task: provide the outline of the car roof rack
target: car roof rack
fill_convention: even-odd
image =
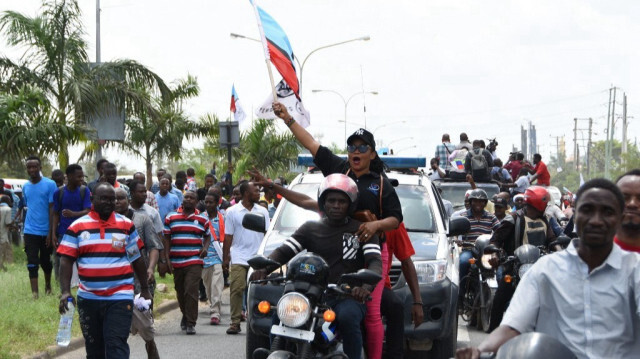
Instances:
[[[426,157],[406,157],[386,155],[379,155],[380,158],[389,170],[395,170],[408,173],[412,173],[412,169],[416,170],[420,167],[426,167]],[[298,165],[308,167],[316,167],[311,154],[298,154]],[[347,154],[338,154],[337,156],[347,161]],[[314,171],[314,169],[310,169],[310,171]]]

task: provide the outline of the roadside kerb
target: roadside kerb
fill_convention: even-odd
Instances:
[[[84,346],[84,337],[79,337],[71,340],[71,341],[67,347],[60,347],[56,345],[49,346],[46,350],[35,355],[30,358],[35,359],[46,359],[55,358],[77,349]],[[154,314],[161,315],[170,311],[177,308],[178,304],[177,300],[168,300],[160,305],[154,310]]]

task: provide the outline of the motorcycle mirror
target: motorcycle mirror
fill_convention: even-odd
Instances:
[[[257,256],[248,260],[248,264],[252,269],[257,270],[265,269],[267,272],[271,272],[281,266],[279,263],[267,257],[263,256]]]
[[[340,278],[341,283],[345,283],[351,286],[359,286],[363,284],[376,285],[382,278],[382,276],[368,269],[361,269],[354,273],[343,274]]]
[[[568,245],[571,241],[571,238],[567,236],[563,235],[562,235],[558,237],[557,238],[555,241],[550,244],[550,248],[556,245],[564,246],[563,247]]]
[[[457,236],[466,234],[470,229],[470,224],[469,220],[465,217],[454,217],[449,220],[449,225],[448,236]]]
[[[577,358],[574,353],[558,340],[546,334],[534,332],[530,332],[516,336],[505,343],[500,347],[497,353],[496,359],[521,358],[543,358],[548,359],[573,358]]]
[[[250,213],[246,213],[243,218],[242,225],[245,228],[255,232],[266,233],[267,228],[265,228],[265,219],[264,215],[260,214]]]

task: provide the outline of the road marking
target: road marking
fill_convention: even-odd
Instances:
[[[465,320],[464,322],[460,317],[458,323],[458,327],[457,340],[458,344],[464,344],[468,345],[471,340],[470,337],[467,327]]]

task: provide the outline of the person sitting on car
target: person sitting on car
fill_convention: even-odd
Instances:
[[[504,250],[507,256],[512,256],[517,248],[524,244],[530,244],[536,246],[548,246],[556,237],[554,232],[544,211],[550,199],[550,195],[545,188],[538,186],[528,188],[524,195],[525,204],[524,208],[504,217],[499,227],[494,233],[491,239],[491,243]],[[505,310],[514,293],[514,286],[502,280],[503,268],[499,266],[497,273],[498,287],[493,302],[490,319],[490,330],[497,328],[501,321]],[[497,265],[497,261],[492,258],[492,264]]]
[[[325,216],[319,221],[308,221],[299,228],[279,247],[268,256],[279,263],[285,263],[304,250],[320,255],[329,265],[329,283],[338,283],[342,274],[355,272],[365,267],[378,274],[382,274],[382,264],[378,237],[375,233],[365,242],[361,243],[356,234],[361,223],[349,217],[356,207],[358,192],[356,183],[345,174],[331,174],[323,180],[318,191],[318,206]],[[374,287],[366,284],[358,287],[352,287],[351,298],[328,298],[328,304],[336,313],[337,327],[343,339],[344,352],[351,359],[360,359],[363,341],[361,329],[361,323],[366,313],[365,300],[370,294]],[[264,270],[257,270],[251,274],[251,280],[264,279],[268,273]]]

